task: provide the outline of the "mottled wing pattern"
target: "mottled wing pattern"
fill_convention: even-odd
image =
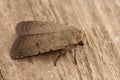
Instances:
[[[21,58],[34,55],[43,53],[47,52],[61,49],[65,48],[65,46],[68,46],[72,44],[76,44],[78,43],[77,38],[78,37],[80,36],[80,30],[75,27],[71,26],[60,25],[56,24],[48,23],[44,24],[46,23],[36,22],[24,22],[19,24],[18,28],[16,28],[16,30],[19,36],[18,37],[13,46],[11,57],[14,58]]]

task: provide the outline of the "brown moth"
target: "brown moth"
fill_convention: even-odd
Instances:
[[[24,21],[22,22],[21,22],[17,25],[16,30],[16,31],[18,35],[18,37],[16,41],[13,46],[11,57],[14,58],[22,58],[35,55],[40,54],[42,54],[50,51],[59,50],[65,50],[66,46],[68,48],[70,46],[74,46],[78,44],[80,45],[84,45],[84,33],[77,27],[72,26],[68,26],[61,24],[54,23],[50,22],[34,21]]]

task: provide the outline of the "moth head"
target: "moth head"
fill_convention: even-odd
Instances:
[[[85,43],[85,33],[84,33],[80,31],[78,31],[78,35],[76,39],[78,45],[79,45],[83,46]]]

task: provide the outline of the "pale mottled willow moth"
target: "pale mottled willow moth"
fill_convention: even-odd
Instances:
[[[13,58],[22,58],[35,55],[45,53],[51,51],[58,50],[62,49],[60,50],[65,50],[66,46],[68,48],[70,46],[74,46],[78,44],[79,45],[83,45],[84,43],[84,39],[83,41],[84,35],[83,31],[82,33],[81,31],[78,27],[63,25],[64,24],[59,24],[50,22],[34,21],[25,21],[21,22],[17,25],[16,30],[16,31],[18,35],[18,37],[13,46],[11,56]]]

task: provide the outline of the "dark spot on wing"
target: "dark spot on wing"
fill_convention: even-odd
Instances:
[[[37,48],[39,49],[39,43],[36,43]]]

